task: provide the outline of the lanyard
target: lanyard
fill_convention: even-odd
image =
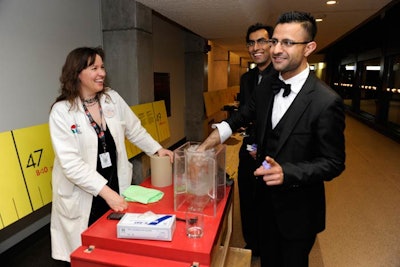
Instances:
[[[99,139],[101,140],[104,152],[105,154],[106,150],[106,146],[105,135],[103,130],[101,126],[100,128],[99,126],[93,119],[84,102],[83,103],[83,107],[88,118],[92,126],[95,130],[97,134]],[[103,114],[101,106],[99,101],[100,118],[103,119]]]

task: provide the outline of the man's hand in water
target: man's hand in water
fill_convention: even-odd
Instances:
[[[206,139],[206,140],[201,143],[197,149],[197,151],[202,152],[203,152],[216,146],[221,143],[220,137],[219,134],[218,129],[215,129]]]

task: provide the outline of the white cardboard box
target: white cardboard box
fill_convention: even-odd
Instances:
[[[118,223],[117,226],[117,238],[136,239],[143,239],[154,240],[171,241],[175,230],[176,224],[176,215],[172,214],[155,214],[151,212],[144,213],[126,213]]]

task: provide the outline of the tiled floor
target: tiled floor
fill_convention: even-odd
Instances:
[[[326,230],[319,234],[310,256],[310,267],[400,267],[400,144],[378,133],[351,117],[346,117],[346,170],[338,177],[332,181],[326,183],[327,211],[327,221]],[[237,152],[241,139],[239,135],[235,135],[228,141],[227,152],[227,171],[231,173],[236,172],[237,160]],[[236,193],[235,200],[234,230],[230,246],[239,247],[244,246],[241,230],[238,201]],[[253,258],[251,267],[260,267],[258,259]]]
[[[327,229],[319,235],[310,256],[310,267],[400,267],[400,144],[395,142],[371,129],[351,117],[347,117],[346,139],[347,167],[341,176],[326,184],[327,206]],[[50,241],[46,227],[16,249],[13,254],[1,255],[1,266],[21,267],[26,266],[56,266],[50,257]],[[236,134],[227,141],[227,172],[237,179],[237,153],[241,143],[241,137]],[[231,246],[240,248],[244,246],[241,230],[238,201],[237,186],[235,188],[233,231]],[[259,262],[257,258],[253,258],[251,267],[260,267]],[[12,263],[5,262],[4,256],[12,257]]]

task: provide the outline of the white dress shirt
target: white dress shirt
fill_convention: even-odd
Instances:
[[[280,92],[275,95],[274,102],[271,119],[272,127],[274,129],[288,109],[297,95],[304,84],[310,72],[309,67],[308,67],[297,75],[287,80],[283,80],[281,74],[279,74],[279,79],[286,83],[291,85],[291,91],[289,95],[283,98],[283,91],[281,88]]]

